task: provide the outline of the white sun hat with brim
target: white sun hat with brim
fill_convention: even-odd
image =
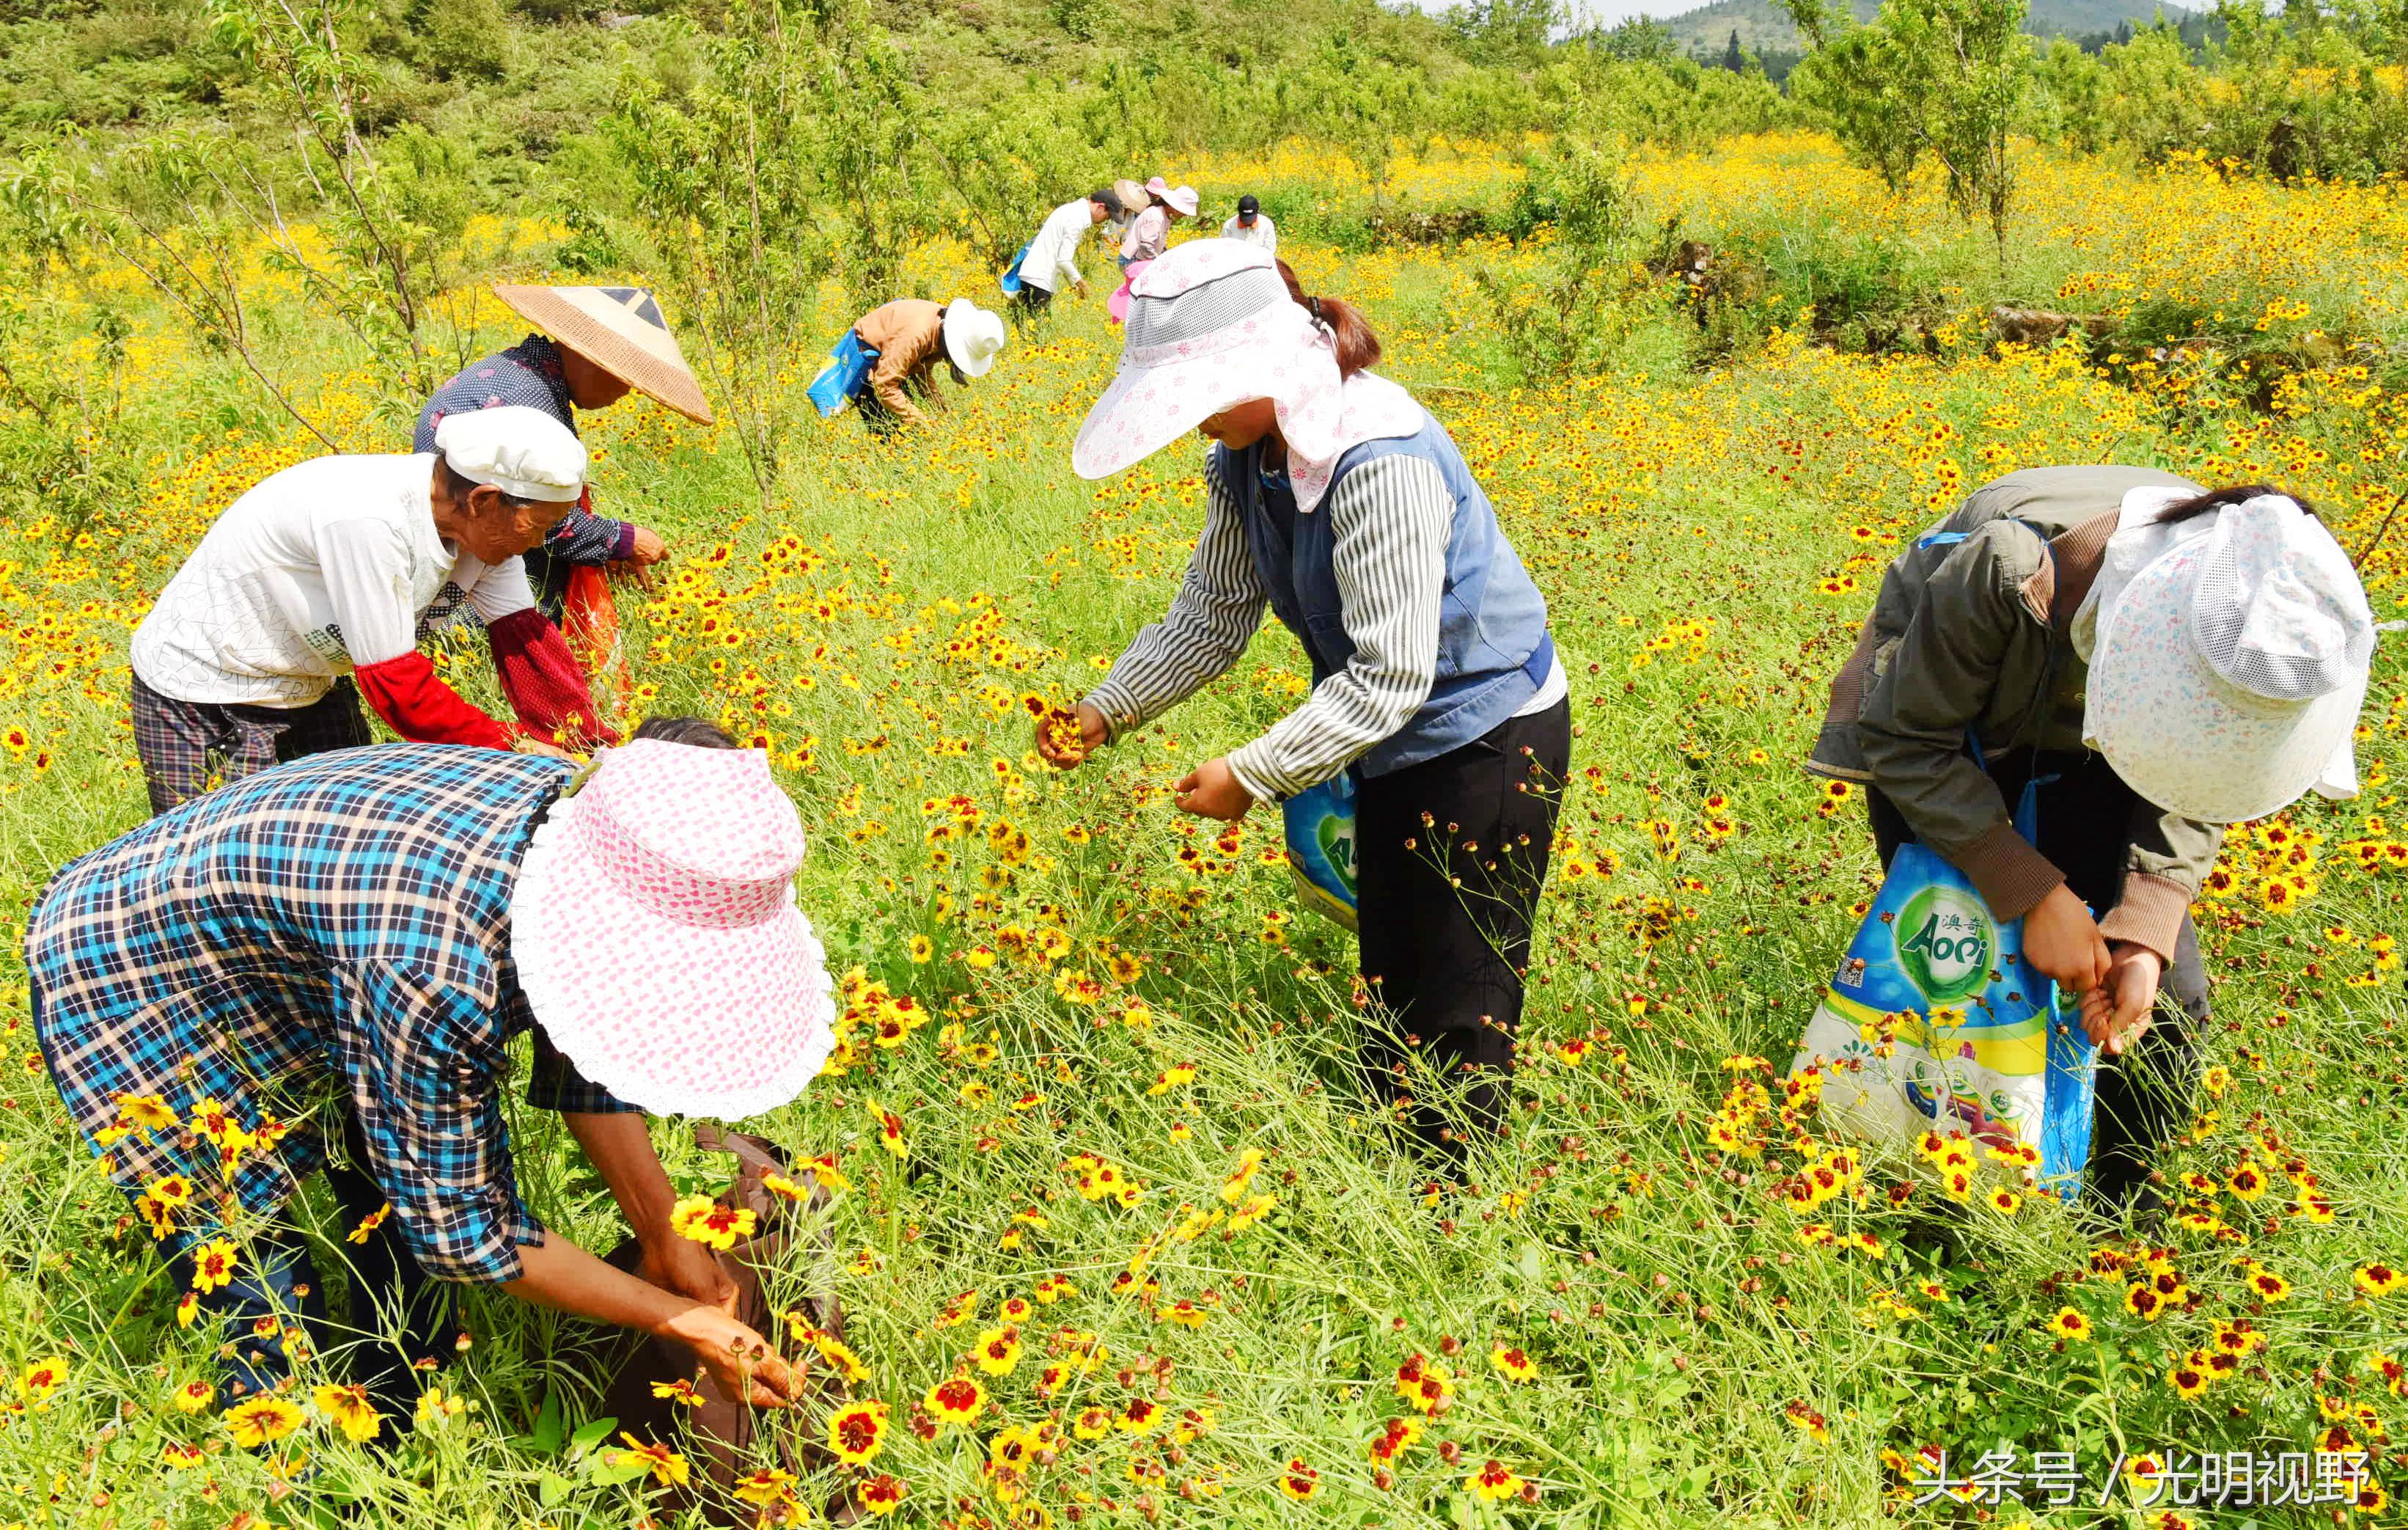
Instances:
[[[1405,389],[1366,371],[1341,382],[1332,336],[1290,293],[1272,255],[1255,245],[1232,240],[1198,239],[1178,246],[1146,267],[1133,281],[1120,370],[1082,425],[1073,448],[1073,469],[1089,480],[1110,476],[1170,445],[1225,409],[1269,397],[1289,457],[1289,478],[1301,512],[1315,509],[1343,451],[1363,440],[1413,435],[1428,421],[1426,412]]]
[[[451,414],[437,426],[434,449],[451,469],[472,484],[492,486],[523,500],[555,504],[576,502],[583,492],[588,458],[585,447],[574,433],[546,411],[524,406],[499,406]]]
[[[2353,739],[2368,686],[2377,630],[2363,588],[2346,555],[2324,526],[2286,497],[2269,494],[2220,511],[2211,532],[2177,543],[2137,571],[2100,618],[2087,680],[2085,738],[2138,794],[2162,809],[2215,825],[2261,818],[2281,810],[2313,788],[2331,798],[2356,794]]]
[[[766,754],[640,739],[603,752],[581,789],[556,803],[526,849],[510,904],[512,959],[537,1023],[584,1078],[650,1112],[741,1119],[794,1101],[818,1074],[834,1046],[835,1003],[824,952],[793,893],[805,840],[795,806],[772,778]]]
[[[946,308],[942,322],[943,341],[950,362],[965,375],[971,378],[982,377],[990,370],[1006,341],[1007,329],[1001,317],[964,298],[956,298]]]
[[[582,355],[653,400],[700,424],[714,424],[714,416],[652,292],[642,287],[597,286],[538,286],[503,283],[492,289],[500,300],[554,340]]]
[[[1191,185],[1182,184],[1162,194],[1166,202],[1175,210],[1183,215],[1192,216],[1197,213],[1200,205],[1199,194]]]

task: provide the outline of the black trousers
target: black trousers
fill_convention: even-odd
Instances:
[[[198,1297],[200,1311],[219,1322],[223,1339],[217,1403],[222,1408],[275,1388],[298,1369],[287,1340],[296,1326],[311,1351],[336,1364],[339,1373],[365,1386],[386,1423],[376,1443],[387,1444],[408,1430],[421,1385],[418,1371],[446,1363],[456,1351],[457,1326],[452,1288],[426,1274],[407,1247],[390,1212],[374,1230],[353,1240],[363,1222],[387,1205],[384,1194],[363,1170],[366,1148],[355,1119],[347,1115],[343,1151],[330,1156],[324,1174],[337,1204],[339,1225],[317,1229],[323,1241],[342,1253],[349,1286],[347,1312],[338,1323],[332,1314],[315,1258],[298,1229],[280,1220],[246,1242],[233,1280]],[[185,1238],[167,1260],[180,1290],[192,1290],[194,1265],[191,1242]],[[287,1215],[304,1209],[297,1198]]]
[[[2199,1045],[2210,1012],[2207,978],[2195,930],[2186,915],[2163,977],[2157,1009],[2148,1032],[2119,1059],[2100,1053],[2092,1143],[2085,1192],[2093,1211],[2114,1220],[2129,1212],[2150,1215],[2162,1208],[2165,1198],[2147,1183],[2157,1152],[2186,1122],[2201,1066]],[[2019,753],[1992,764],[1989,771],[2013,810],[2033,775],[2044,778],[2037,798],[2037,848],[2066,874],[2068,887],[2101,917],[2120,898],[2136,795],[2098,755]],[[1876,789],[1868,792],[1872,827],[1885,868],[1898,846],[1914,837],[1895,805]]]
[[[1366,1023],[1362,1060],[1368,1087],[1420,1139],[1450,1162],[1460,1160],[1463,1145],[1452,1120],[1431,1101],[1416,1098],[1408,1057],[1415,1056],[1465,1088],[1462,1114],[1475,1130],[1494,1130],[1503,1117],[1514,1036],[1521,1016],[1536,903],[1546,873],[1570,755],[1569,700],[1529,716],[1509,719],[1481,738],[1424,763],[1362,781],[1355,807],[1360,969],[1374,1001]]]

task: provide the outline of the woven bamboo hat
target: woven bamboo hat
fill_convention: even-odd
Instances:
[[[506,305],[558,342],[579,353],[649,397],[701,424],[714,424],[714,416],[652,292],[641,287],[496,285],[493,291]]]

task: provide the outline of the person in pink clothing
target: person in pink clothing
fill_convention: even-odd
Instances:
[[[1198,195],[1191,185],[1168,186],[1164,178],[1156,175],[1145,184],[1149,202],[1133,222],[1121,248],[1121,264],[1125,270],[1159,257],[1167,250],[1169,231],[1174,221],[1195,215],[1200,204]]]

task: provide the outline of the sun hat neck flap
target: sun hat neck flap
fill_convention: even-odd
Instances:
[[[2351,743],[2369,681],[2375,626],[2357,575],[2329,530],[2287,498],[2270,495],[2221,511],[2212,532],[2177,544],[2135,573],[2099,632],[2086,689],[2085,738],[2134,790],[2161,808],[2211,824],[2245,821],[2276,813],[2310,789],[2344,797],[2356,789]]]
[[[799,819],[759,751],[714,750],[653,739],[603,751],[582,789],[556,804],[527,847],[511,899],[511,953],[520,986],[544,1032],[585,1077],[628,1103],[657,1112],[741,1119],[789,1103],[814,1078],[833,1046],[834,1002],[823,950],[795,902],[792,882],[805,845]]]
[[[1366,371],[1341,382],[1331,335],[1291,297],[1272,256],[1254,245],[1209,238],[1180,245],[1148,266],[1132,285],[1121,369],[1083,422],[1073,450],[1073,469],[1085,478],[1109,477],[1163,448],[1226,409],[1257,398],[1271,398],[1300,512],[1316,509],[1342,453],[1362,440],[1412,435],[1427,416],[1406,391]]]
[[[502,302],[545,333],[661,404],[703,425],[714,424],[714,416],[651,290],[638,286],[540,286],[502,283],[492,289]]]

